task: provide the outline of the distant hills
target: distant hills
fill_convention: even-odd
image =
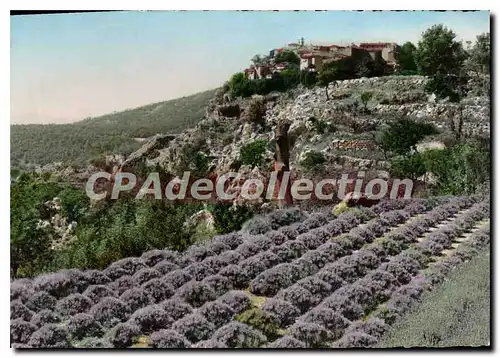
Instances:
[[[23,169],[27,169],[35,165],[43,165],[55,162],[63,162],[68,165],[83,166],[87,164],[90,159],[109,154],[128,154],[140,147],[140,143],[133,139],[148,137],[158,133],[177,133],[193,126],[203,118],[208,101],[214,97],[215,89],[177,99],[156,103],[121,112],[96,117],[69,124],[46,124],[11,125],[11,167]]]

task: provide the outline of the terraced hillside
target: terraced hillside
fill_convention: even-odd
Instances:
[[[453,268],[470,259],[482,248],[489,248],[489,200],[476,197],[439,197],[441,198],[386,201],[369,208],[352,209],[337,216],[326,213],[315,213],[296,223],[273,221],[273,225],[250,225],[248,230],[215,237],[205,244],[192,247],[182,255],[166,250],[147,251],[142,256],[119,260],[102,271],[69,270],[11,282],[11,339],[13,347],[26,348],[92,347],[217,348],[342,348],[371,347],[377,344],[392,325],[404,319],[406,313],[418,304],[424,292],[437,286]]]

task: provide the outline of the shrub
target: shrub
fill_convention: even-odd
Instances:
[[[68,326],[68,331],[73,339],[81,339],[87,337],[99,337],[102,333],[102,328],[100,324],[95,320],[93,316],[84,313],[80,313],[73,316],[69,319]]]
[[[279,327],[277,319],[272,315],[260,309],[256,308],[251,309],[246,311],[237,316],[235,319],[240,322],[246,324],[255,328],[261,332],[266,336],[269,341],[273,341],[278,337],[278,333]]]
[[[319,269],[323,268],[325,265],[333,260],[328,254],[328,253],[318,250],[311,250],[307,252],[301,257],[301,258],[306,261],[317,267]]]
[[[10,301],[19,300],[24,303],[33,295],[32,288],[31,289],[32,284],[31,280],[25,279],[17,279],[19,280],[12,281],[10,285]]]
[[[234,231],[240,230],[245,222],[253,217],[254,211],[249,207],[240,205],[236,206],[231,203],[217,203],[211,207],[211,211],[215,221],[215,228],[218,233],[223,235],[214,237],[213,242],[220,242],[225,244],[234,250],[238,245],[242,243],[241,234]]]
[[[127,304],[120,300],[115,298],[110,297],[106,297],[91,308],[90,312],[99,323],[104,327],[108,328],[113,326],[128,318],[128,316],[130,313],[130,308]]]
[[[158,262],[153,268],[158,271],[163,275],[165,275],[175,270],[180,268],[178,265],[167,260],[163,260],[163,261]]]
[[[124,275],[109,284],[109,288],[111,288],[117,295],[121,295],[122,294],[127,290],[133,287],[134,287],[135,283],[133,282],[132,277],[128,275]]]
[[[246,233],[248,235],[257,235],[264,234],[269,231],[273,229],[270,222],[268,218],[259,216],[255,216],[257,217],[253,217],[247,221],[242,225],[242,231]]]
[[[424,153],[426,158],[426,170],[433,173],[437,178],[437,194],[442,195],[451,195],[472,194],[480,187],[490,181],[491,163],[491,154],[488,149],[474,144],[460,144],[451,148],[446,148],[443,150],[430,150]],[[442,167],[441,163],[449,163]]]
[[[289,302],[283,300],[272,298],[268,298],[262,306],[262,310],[274,316],[278,323],[280,327],[284,327],[292,324],[295,320],[300,314],[299,309]]]
[[[310,232],[309,232],[302,234],[297,237],[297,241],[301,242],[308,250],[313,250],[320,246],[320,245],[324,243],[324,240],[321,240],[321,238],[314,234]]]
[[[74,293],[73,283],[70,277],[66,273],[62,272],[58,272],[56,273],[39,276],[34,280],[33,284],[33,288],[37,291],[45,291],[57,298],[60,298],[66,296],[70,293]]]
[[[224,349],[229,347],[223,343],[215,340],[209,339],[211,340],[206,340],[198,342],[192,346],[192,348],[207,349]]]
[[[64,316],[70,316],[74,315],[78,313],[83,313],[87,311],[92,307],[93,303],[91,299],[81,294],[73,294],[69,296],[62,299],[57,302],[56,307],[57,312]]]
[[[318,251],[327,255],[331,258],[331,261],[340,257],[344,256],[346,253],[345,251],[339,243],[332,241],[323,244],[316,249]]]
[[[336,292],[324,300],[321,305],[327,308],[332,309],[340,313],[349,320],[353,321],[358,319],[363,316],[363,310],[361,306],[347,297]]]
[[[383,151],[405,156],[411,149],[416,150],[416,144],[421,141],[424,137],[437,133],[435,127],[431,124],[421,122],[417,122],[406,118],[402,118],[391,122],[388,128],[383,131],[379,141],[379,145]]]
[[[125,258],[115,262],[107,268],[110,268],[108,269],[116,268],[120,268],[126,271],[126,274],[131,275],[133,275],[140,270],[147,267],[143,259],[134,257],[128,257],[130,258]]]
[[[367,111],[367,106],[368,102],[372,99],[373,95],[373,92],[363,92],[360,97],[361,102],[362,102],[364,107],[364,111]]]
[[[219,242],[230,247],[231,250],[235,250],[237,247],[243,243],[243,239],[241,235],[241,234],[233,232],[227,234],[214,236],[213,240],[211,241],[215,242]],[[229,206],[227,207],[233,207],[231,206],[233,205]],[[247,220],[246,218],[245,221]]]
[[[61,320],[60,316],[54,312],[50,310],[46,309],[34,314],[30,322],[36,326],[38,328],[50,323],[59,323]]]
[[[304,155],[304,159],[301,160],[300,164],[304,169],[313,171],[317,170],[327,161],[323,153],[319,152],[312,151],[308,152]]]
[[[101,271],[97,270],[86,270],[88,271],[84,271],[84,274],[85,278],[89,285],[103,285],[108,284],[112,280]]]
[[[273,230],[266,233],[266,236],[271,240],[274,245],[280,245],[284,243],[288,239],[287,235],[283,234],[282,232],[276,231]]]
[[[175,290],[173,286],[163,278],[155,278],[143,284],[142,288],[147,295],[152,298],[154,303],[158,303],[173,296],[175,292]]]
[[[242,256],[237,252],[233,250],[229,250],[220,254],[218,257],[223,263],[224,261],[225,266],[232,264],[237,264],[241,261],[243,260]]]
[[[221,242],[212,242],[207,245],[209,250],[210,250],[219,255],[227,251],[231,250],[229,246]]]
[[[256,140],[241,147],[240,152],[240,157],[239,159],[242,165],[248,165],[252,167],[258,166],[261,167],[264,163],[266,149],[268,146],[268,142],[264,140]]]
[[[18,300],[15,300],[10,303],[11,320],[19,318],[22,319],[26,321],[30,321],[34,313]]]
[[[163,277],[164,281],[168,282],[173,285],[174,288],[176,289],[182,286],[186,283],[190,281],[192,278],[192,276],[188,274],[185,270],[179,269],[172,271]]]
[[[264,96],[257,95],[252,97],[248,105],[246,119],[251,123],[262,125],[265,123],[266,104]]]
[[[318,301],[311,292],[304,288],[296,284],[281,290],[276,294],[275,298],[290,302],[292,304],[295,306],[303,313],[305,312],[318,303]]]
[[[284,336],[279,338],[275,341],[271,343],[266,346],[267,348],[278,349],[290,349],[307,348],[306,344],[290,336]]]
[[[157,278],[161,276],[160,272],[154,269],[150,268],[144,268],[146,269],[142,269],[137,272],[132,276],[132,280],[138,285],[140,285],[152,279]]]
[[[217,328],[218,328],[227,323],[232,319],[235,314],[234,310],[229,306],[219,301],[210,302],[206,303],[200,308],[198,312],[202,315],[211,323]]]
[[[390,162],[391,169],[391,173],[394,177],[401,178],[408,178],[412,180],[416,180],[420,177],[424,175],[426,171],[424,155],[420,153],[414,153],[414,154],[403,157],[392,158]]]
[[[215,326],[200,314],[194,313],[180,319],[173,324],[172,329],[186,337],[190,342],[195,343],[201,340],[206,340],[215,329]]]
[[[212,339],[221,342],[231,348],[257,348],[266,343],[267,341],[265,336],[259,331],[245,324],[235,321],[233,321],[228,324],[220,328],[213,333]]]
[[[210,256],[216,255],[215,252],[211,251],[206,245],[202,244],[191,245],[187,250],[186,249],[185,256],[194,261],[201,261]]]
[[[310,292],[315,296],[322,299],[329,295],[332,291],[332,286],[328,283],[314,276],[310,276],[305,278],[298,281],[297,285],[304,288]]]
[[[15,319],[10,321],[10,337],[11,343],[28,343],[31,336],[37,329],[37,328],[34,324],[24,321],[21,319]]]
[[[243,273],[246,278],[247,276],[249,280],[254,278],[261,273],[265,271],[267,267],[266,267],[265,263],[259,260],[256,256],[252,256],[242,262],[240,266],[242,267]]]
[[[260,247],[250,242],[245,242],[236,249],[236,252],[240,254],[245,259],[255,255],[261,251]]]
[[[299,321],[290,327],[290,334],[295,338],[307,344],[308,348],[320,348],[325,347],[326,342],[332,339],[331,334],[322,326],[318,324],[302,322]]]
[[[173,319],[175,321],[193,312],[193,307],[185,302],[175,297],[164,301],[158,305],[163,308]]]
[[[355,283],[345,286],[336,291],[336,294],[347,297],[350,300],[358,304],[366,311],[370,310],[375,303],[376,305],[376,297],[370,287],[362,284],[362,281],[356,281]]]
[[[107,277],[108,276],[113,281],[125,276],[131,276],[129,275],[128,275],[126,270],[120,267],[108,267],[103,271]]]
[[[374,345],[378,342],[377,339],[365,333],[357,332],[353,332],[345,335],[332,346],[335,348],[366,348]]]
[[[371,336],[375,338],[379,338],[383,336],[390,328],[384,321],[378,318],[374,317],[370,317],[365,321],[359,321],[355,322],[348,327],[347,333],[352,333],[357,332],[366,334]]]
[[[352,282],[358,277],[362,276],[366,270],[362,267],[358,266],[354,256],[350,256],[345,256],[331,264],[326,265],[323,269],[323,271],[329,271],[334,274],[338,276],[342,279],[348,282]]]
[[[331,287],[332,292],[336,290],[342,286],[345,283],[344,280],[332,271],[325,267],[326,268],[321,270],[317,273],[316,277],[324,282],[328,283]]]
[[[292,263],[296,269],[296,279],[300,279],[313,275],[318,272],[319,268],[309,261],[305,259],[302,256],[298,259],[293,261]]]
[[[159,329],[164,328],[168,328],[173,323],[173,319],[171,317],[168,312],[158,305],[153,305],[138,310],[131,315],[130,321],[135,325],[139,327],[141,334],[147,334]]]
[[[217,301],[230,307],[234,312],[234,313],[238,314],[246,310],[250,305],[251,301],[248,295],[241,291],[232,290],[219,297]]]
[[[282,262],[289,262],[302,256],[307,250],[306,246],[297,240],[292,241],[288,241],[283,244],[279,246],[273,246],[270,251],[277,255]]]
[[[230,280],[222,275],[213,275],[207,277],[201,282],[209,287],[214,291],[216,296],[219,296],[225,293],[231,289],[232,289],[232,285]]]
[[[180,348],[189,348],[190,344],[182,335],[173,330],[166,329],[162,329],[162,330],[155,332],[151,335],[151,343],[153,348],[167,348],[171,349]]]
[[[288,209],[279,209],[272,212],[267,215],[267,218],[269,221],[273,230],[276,230],[280,228],[305,219],[306,217],[303,211],[298,208],[290,208]]]
[[[134,338],[140,335],[140,331],[139,327],[129,322],[125,323],[120,323],[115,326],[109,331],[106,334],[106,338],[112,343],[115,348],[126,348],[131,346],[134,342]]]
[[[195,280],[199,281],[203,280],[207,276],[215,274],[217,271],[211,267],[203,261],[199,262],[195,262],[186,267],[184,270],[186,272]]]
[[[230,282],[234,288],[244,288],[248,285],[249,279],[245,274],[244,269],[237,265],[228,265],[219,272],[219,275],[226,277]]]
[[[393,262],[386,262],[388,263],[384,263],[378,268],[381,270],[386,271],[393,275],[401,284],[407,284],[411,279],[411,274],[400,264]]]
[[[115,292],[106,286],[102,285],[91,285],[93,286],[89,286],[84,292],[83,295],[89,298],[94,302],[92,303],[96,303],[101,299],[105,297],[116,297],[116,296]]]
[[[28,343],[28,344],[34,348],[70,348],[69,335],[67,330],[55,324],[48,324],[33,333]]]
[[[297,320],[308,323],[313,323],[318,324],[326,328],[332,335],[332,339],[337,339],[341,337],[348,326],[350,322],[340,314],[331,309],[323,307],[319,307],[310,311],[303,316]]]
[[[296,275],[294,266],[290,264],[280,264],[263,272],[253,279],[250,285],[250,292],[257,295],[272,296],[276,294],[281,288],[287,287],[295,281]]]
[[[204,303],[215,299],[216,297],[215,291],[208,285],[205,283],[194,281],[190,281],[178,289],[177,295],[182,298],[188,303],[194,307],[201,307]]]
[[[144,288],[140,287],[135,287],[125,291],[120,297],[120,300],[127,304],[131,311],[132,312],[136,311],[137,309],[142,308],[152,303],[152,299],[145,290]]]
[[[177,257],[177,253],[173,251],[167,250],[162,250],[154,249],[156,250],[145,251],[141,256],[141,258],[147,266],[152,267],[163,261],[169,261],[175,264]]]
[[[74,343],[74,348],[79,348],[88,349],[86,348],[95,349],[100,349],[113,348],[113,347],[112,343],[104,339],[93,337],[87,337],[89,338],[84,338],[83,340]]]

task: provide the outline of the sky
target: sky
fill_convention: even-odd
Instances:
[[[268,54],[270,49],[280,47],[304,37],[306,43],[347,44],[353,42],[387,41],[402,43],[409,41],[417,43],[423,31],[435,24],[444,24],[455,32],[459,40],[474,41],[477,34],[489,31],[489,12],[356,12],[340,11],[318,12],[310,11],[248,12],[220,11],[166,11],[144,12],[129,11],[121,12],[11,16],[11,124],[42,123],[66,123],[192,94],[219,86],[234,73],[245,69],[255,54]]]

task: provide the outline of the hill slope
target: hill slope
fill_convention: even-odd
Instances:
[[[118,153],[126,155],[140,147],[140,143],[133,139],[137,137],[148,137],[158,133],[177,133],[193,126],[203,118],[208,101],[213,98],[215,90],[210,90],[197,94],[163,102],[156,103],[133,109],[84,120],[76,123],[60,125],[51,124],[47,125],[11,125],[11,166],[22,167],[28,164],[37,164],[42,165],[54,162],[64,162],[71,165],[85,165],[89,159],[102,155]]]

